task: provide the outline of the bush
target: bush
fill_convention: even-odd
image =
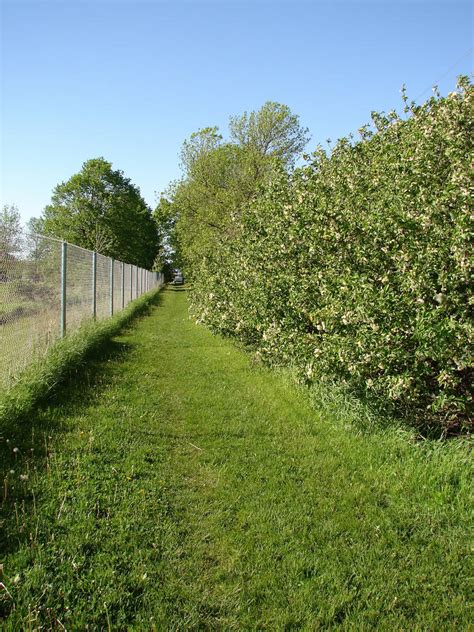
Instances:
[[[420,428],[436,429],[444,434],[466,429],[472,422],[472,329],[470,280],[472,272],[472,225],[470,157],[472,153],[472,84],[461,77],[458,90],[443,98],[435,96],[421,106],[405,104],[405,119],[392,112],[386,116],[373,113],[373,126],[360,129],[361,140],[341,139],[329,154],[320,147],[308,164],[289,175],[283,170],[242,215],[234,241],[223,241],[218,250],[204,254],[200,268],[194,271],[193,314],[213,329],[253,345],[266,361],[294,365],[306,380],[337,378],[413,420]]]

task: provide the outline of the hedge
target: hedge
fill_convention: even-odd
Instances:
[[[330,151],[320,147],[306,164],[289,175],[282,168],[251,205],[244,209],[233,240],[223,240],[218,249],[204,254],[199,268],[193,271],[192,310],[197,319],[216,331],[233,336],[254,347],[262,358],[274,364],[292,364],[306,381],[336,379],[410,419],[418,427],[448,434],[469,428],[472,422],[472,291],[472,175],[470,171],[473,131],[472,116],[473,90],[468,78],[460,78],[457,90],[446,97],[434,96],[421,106],[405,101],[404,115],[372,113],[372,125],[360,129],[360,139],[342,138]]]

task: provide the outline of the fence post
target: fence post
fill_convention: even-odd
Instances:
[[[92,253],[92,316],[95,321],[97,312],[97,296],[96,292],[97,286],[97,254],[94,250]]]
[[[136,266],[136,277],[135,298],[138,298],[138,277],[139,275],[138,270],[138,266]]]
[[[130,301],[134,300],[133,299],[133,266],[134,265],[130,264]]]
[[[67,242],[63,241],[61,249],[61,304],[60,325],[60,329],[61,337],[64,337],[66,332],[66,287],[67,265]]]
[[[123,311],[125,304],[125,266],[124,262],[121,262],[121,307]]]
[[[112,316],[114,307],[113,303],[114,285],[114,259],[110,257],[110,316]]]

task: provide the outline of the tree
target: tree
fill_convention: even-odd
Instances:
[[[288,106],[270,101],[265,103],[258,112],[244,113],[240,116],[230,117],[230,133],[233,141],[244,147],[251,148],[266,156],[271,155],[279,158],[286,166],[292,166],[297,157],[302,151],[309,140],[309,130],[300,126],[298,115],[293,114]]]
[[[143,267],[152,267],[158,251],[158,239],[156,226],[151,216],[151,211],[142,197],[138,188],[119,170],[113,170],[111,163],[102,158],[95,158],[84,163],[80,172],[74,175],[66,182],[58,184],[53,192],[51,204],[46,207],[42,219],[45,233],[114,258]]]
[[[14,205],[4,205],[0,212],[0,252],[4,255],[15,255],[22,249],[22,231],[20,214],[18,208]]]
[[[223,137],[219,132],[219,127],[208,127],[199,130],[191,134],[189,140],[185,140],[180,154],[181,164],[185,173],[189,174],[200,158],[216,149],[220,146]]]
[[[172,258],[177,267],[194,268],[204,253],[217,249],[220,243],[235,237],[236,220],[239,216],[243,207],[255,194],[264,172],[270,172],[270,158],[255,155],[254,152],[230,143],[222,143],[212,149],[193,154],[193,161],[188,161],[187,176],[180,181],[173,183],[161,198],[154,213],[160,232],[173,254]]]
[[[51,241],[45,236],[44,223],[44,219],[42,218],[31,217],[27,223],[26,242],[28,257],[31,261],[40,262],[46,268],[45,262],[48,258],[54,262],[54,253],[58,251],[52,245]]]
[[[38,235],[42,235],[44,232],[44,220],[42,217],[38,218],[32,216],[27,223],[27,229],[29,233]]]
[[[287,106],[268,102],[258,112],[230,118],[230,140],[225,142],[217,127],[208,127],[199,130],[184,142],[181,153],[183,179],[172,184],[160,201],[154,215],[156,221],[179,261],[190,276],[195,276],[198,269],[208,256],[218,257],[219,249],[237,238],[243,209],[258,195],[260,188],[272,178],[277,169],[290,167],[308,140],[306,129],[300,126],[298,116],[292,114]]]

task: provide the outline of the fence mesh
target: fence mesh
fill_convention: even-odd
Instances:
[[[92,311],[91,307],[92,297],[92,275],[91,271],[92,263],[92,252],[68,243],[66,251],[67,264],[66,267],[66,329],[77,328],[83,320],[91,317]]]
[[[33,234],[25,234],[17,237],[11,247],[2,238],[0,254],[0,386],[6,386],[14,380],[16,374],[36,356],[44,354],[50,344],[63,335],[76,329],[86,320],[94,317],[101,319],[119,311],[130,302],[145,292],[163,283],[163,274],[147,271],[71,244],[64,244],[60,240]]]

